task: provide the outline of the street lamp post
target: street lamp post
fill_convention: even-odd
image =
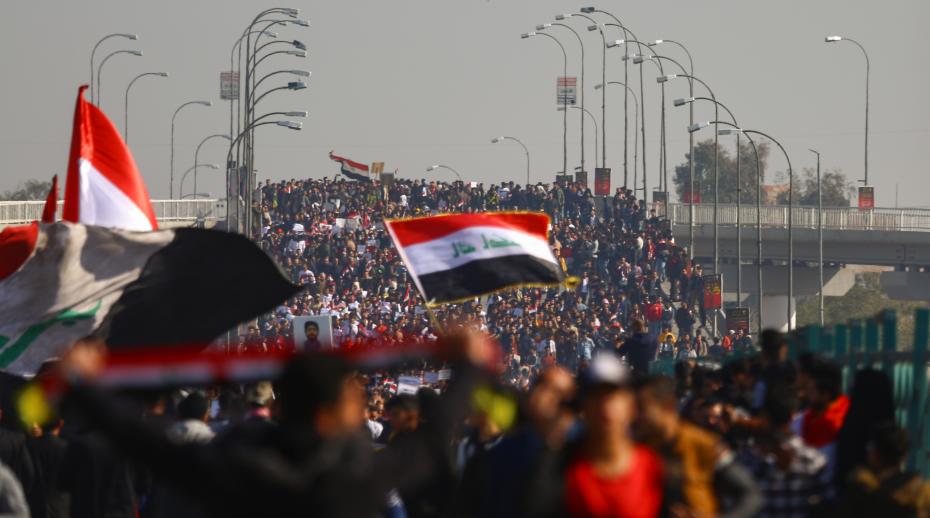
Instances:
[[[229,192],[230,182],[232,175],[232,169],[238,167],[233,160],[233,152],[238,142],[250,131],[258,127],[272,124],[294,130],[301,130],[302,124],[299,122],[283,120],[276,121],[257,121],[245,127],[236,138],[231,141],[227,157],[227,176],[226,180],[227,192],[227,231],[240,233],[239,216],[240,201],[239,190],[239,184],[237,181],[235,193]],[[232,213],[235,209],[235,229],[231,229]],[[235,194],[235,199],[230,200],[231,194]]]
[[[756,145],[751,136],[746,134],[747,139],[752,147],[755,159],[757,176],[756,187],[756,225],[757,263],[756,267],[757,273],[757,331],[761,332],[763,327],[762,316],[763,305],[762,296],[763,277],[762,268],[762,229],[761,208],[762,178],[761,163]],[[693,124],[688,127],[690,134],[710,125],[723,125],[734,129],[738,129],[735,119],[730,111],[721,102],[720,106],[728,112],[733,122],[719,121],[711,121]],[[741,299],[741,259],[739,259],[738,290],[738,299]],[[687,101],[692,103],[695,99],[713,101],[708,98],[697,98]],[[741,247],[738,246],[738,257],[741,257]],[[739,215],[737,215],[737,226],[739,230]],[[738,240],[741,240],[740,233],[737,229]],[[676,107],[681,105],[676,99]],[[738,138],[742,133],[736,132]]]
[[[115,37],[120,37],[132,40],[137,40],[139,35],[127,33],[112,33],[101,38],[94,46],[91,54],[90,63],[90,83],[89,87],[91,91],[91,101],[93,104],[97,90],[94,86],[95,82],[94,67],[94,62],[95,54],[99,46],[106,40]]]
[[[511,140],[518,143],[525,151],[526,161],[526,186],[530,185],[530,154],[526,145],[520,140],[515,137],[509,136],[499,136],[501,137],[496,137],[491,140],[492,143],[498,143],[504,140]]]
[[[193,188],[195,197],[199,191],[197,189],[197,180],[198,178],[196,169],[199,163],[199,153],[202,146],[208,141],[215,138],[223,138],[231,142],[231,136],[224,134],[214,134],[206,137],[198,144],[195,150],[194,159],[194,186]],[[182,185],[183,183],[183,177],[182,179]]]
[[[525,39],[534,36],[546,36],[555,42],[561,50],[563,55],[563,77],[567,77],[567,54],[563,45],[556,37],[544,32],[529,32],[521,35],[521,39]],[[566,175],[568,171],[567,166],[567,110],[563,110],[563,168],[562,173]],[[567,96],[562,96],[562,104],[563,108],[567,106]]]
[[[788,167],[789,177],[788,232],[788,246],[789,250],[788,269],[789,274],[787,314],[788,320],[788,330],[790,331],[792,327],[793,292],[794,270],[793,218],[793,170],[791,165],[790,158],[785,149],[780,143],[772,137],[760,131],[741,129],[725,129],[717,132],[726,135],[737,132],[741,132],[745,134],[757,134],[768,139],[777,145],[785,157]]]
[[[668,192],[668,178],[666,144],[666,99],[665,86],[664,82],[660,82],[660,143],[659,162],[660,166],[658,186],[660,192]],[[660,60],[653,56],[646,56],[638,54],[633,57],[633,64],[641,65],[646,58],[658,68],[660,76],[665,76],[664,68]]]
[[[129,82],[125,91],[124,100],[124,142],[128,145],[128,132],[129,110],[129,96],[130,90],[135,82],[139,79],[148,76],[168,77],[170,75],[166,72],[146,72],[138,75]]]
[[[141,56],[143,55],[142,51],[136,50],[119,50],[110,53],[102,60],[98,67],[97,74],[97,84],[96,95],[97,99],[96,106],[101,107],[102,100],[101,97],[102,89],[102,70],[107,61],[115,55],[124,54],[130,54],[136,56]]]
[[[184,199],[185,197],[183,189],[185,180],[189,173],[194,172],[196,178],[198,168],[203,167],[214,170],[219,170],[220,166],[217,164],[196,164],[196,163],[189,168],[188,168],[182,176],[180,181],[179,188],[179,195],[180,199]],[[195,188],[193,196],[197,197],[196,196],[197,192]]]
[[[640,66],[640,89],[639,102],[640,122],[641,144],[643,151],[642,157],[643,173],[643,200],[646,201],[647,197],[647,167],[646,138],[645,121],[646,117],[645,110],[645,101],[643,81],[643,68]],[[641,48],[641,43],[636,40],[629,40],[623,39],[607,43],[607,49],[624,45],[625,52],[623,58],[624,62],[629,60],[627,45],[628,42],[634,42]],[[634,177],[634,187],[633,192],[635,193],[636,189]]]
[[[169,199],[174,199],[173,193],[174,163],[175,121],[178,114],[185,106],[194,105],[213,106],[211,101],[196,100],[197,101],[191,101],[181,104],[175,111],[171,120],[170,145],[170,165],[169,188]]]
[[[864,176],[863,182],[865,186],[869,186],[868,173],[869,162],[868,158],[869,150],[869,95],[870,73],[870,62],[869,57],[864,47],[857,41],[847,37],[838,36],[834,35],[825,37],[825,42],[830,43],[842,41],[848,41],[855,44],[862,52],[865,58],[866,64],[865,106],[865,123]]]
[[[819,281],[819,315],[820,325],[823,326],[825,321],[824,306],[824,289],[823,258],[823,215],[822,192],[822,181],[820,165],[820,153],[812,148],[808,150],[816,155],[816,171],[818,190],[818,259]]]
[[[718,221],[719,199],[719,132],[715,132],[714,147],[714,207],[713,211],[714,257],[714,274],[720,273],[719,268],[719,228]],[[716,102],[716,96],[707,84],[698,78],[689,74],[671,74],[656,78],[658,82],[662,83],[675,78],[685,78],[690,80],[699,82],[708,92],[714,103],[715,115],[713,120],[720,120],[719,115],[719,103]]]
[[[449,166],[440,164],[439,164],[429,166],[426,170],[427,172],[431,172],[441,168],[446,169],[454,173],[458,180],[460,182],[464,183],[462,178],[460,174],[453,168]]]
[[[598,138],[597,134],[598,132],[598,124],[594,115],[588,109],[572,105],[574,106],[569,106],[569,109],[573,109],[572,108],[581,110],[583,112],[582,117],[586,114],[591,120],[594,126],[595,132],[595,163],[597,162],[597,158]],[[563,107],[559,107],[558,110],[563,110]]]
[[[550,27],[561,27],[570,31],[576,38],[579,44],[580,52],[580,77],[579,100],[582,107],[585,107],[585,51],[583,41],[579,33],[572,27],[564,23],[539,24],[536,28],[540,34],[547,34],[540,31]],[[581,113],[580,122],[580,134],[581,138],[580,147],[580,158],[581,170],[585,169],[585,142],[584,117]],[[555,20],[564,20],[565,15],[557,15]],[[567,169],[562,173],[567,175]],[[568,106],[567,102],[562,105]]]
[[[634,165],[634,184],[638,171],[637,169],[639,138],[636,130],[639,125],[639,101],[634,91],[626,83],[615,81],[609,81],[608,84],[619,85],[623,86],[626,90],[628,94],[633,96],[634,100],[634,111],[635,115],[634,124],[634,157],[633,161]],[[595,86],[595,90],[604,86],[599,84]],[[624,188],[626,188],[626,177],[624,183]]]

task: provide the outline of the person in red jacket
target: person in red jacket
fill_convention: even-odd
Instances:
[[[648,326],[649,332],[651,336],[657,338],[661,327],[663,311],[664,307],[659,299],[651,302],[648,301],[645,309],[645,316]]]

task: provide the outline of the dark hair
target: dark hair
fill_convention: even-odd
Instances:
[[[811,375],[814,379],[815,385],[818,390],[827,394],[833,399],[839,396],[842,390],[842,370],[834,363],[826,359],[822,359],[815,363],[811,371]]]
[[[319,331],[319,324],[313,320],[309,320],[304,323],[304,329],[306,332],[307,327],[311,327],[311,326],[315,328]]]
[[[207,398],[198,392],[192,392],[179,403],[177,409],[177,415],[179,419],[202,419],[206,415],[209,408],[209,402]]]
[[[797,391],[792,385],[783,383],[768,387],[764,400],[763,407],[763,411],[774,426],[778,427],[783,426],[791,422],[792,418],[798,407],[798,402]]]
[[[910,448],[910,437],[906,430],[903,429],[892,422],[885,422],[877,425],[873,431],[869,445],[872,451],[876,453],[884,468],[899,465],[905,458]]]
[[[334,355],[298,355],[287,363],[277,382],[277,386],[281,408],[282,422],[287,422],[304,424],[310,422],[320,408],[334,403],[340,398],[344,382],[353,373],[348,364],[342,359]]]
[[[677,405],[678,399],[675,382],[672,378],[665,376],[651,376],[643,379],[636,385],[639,392],[648,392],[650,398],[662,405],[667,406],[673,406]]]
[[[416,395],[406,394],[401,394],[388,401],[385,405],[385,411],[391,411],[396,409],[403,411],[418,411],[420,407],[420,401]]]
[[[774,329],[764,329],[760,336],[760,344],[763,354],[768,357],[776,356],[780,348],[787,344],[784,334]]]

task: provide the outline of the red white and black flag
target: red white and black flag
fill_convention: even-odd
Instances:
[[[0,370],[18,374],[32,375],[44,361],[58,355],[78,339],[93,333],[113,348],[136,346],[166,346],[176,344],[208,344],[228,329],[278,305],[299,290],[283,277],[269,257],[242,235],[199,229],[187,229],[135,232],[63,222],[6,227],[0,235]]]
[[[343,175],[353,180],[361,182],[370,183],[371,181],[369,174],[369,166],[346,158],[335,155],[331,150],[330,155],[331,160],[338,162],[341,166],[340,171]]]
[[[385,225],[400,255],[416,285],[429,304],[458,301],[500,290],[525,285],[549,285],[562,283],[567,279],[548,244],[549,219],[545,214],[516,212],[444,215],[400,220],[386,220]]]

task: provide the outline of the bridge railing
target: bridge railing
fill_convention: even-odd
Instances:
[[[845,323],[831,326],[810,325],[797,330],[789,336],[789,357],[795,361],[803,352],[811,352],[831,359],[843,369],[843,390],[849,395],[858,371],[871,368],[884,372],[892,383],[895,421],[910,432],[913,446],[909,459],[910,468],[920,470],[924,476],[930,476],[930,400],[928,393],[930,373],[930,309],[920,308],[914,312],[914,333],[912,337],[899,336],[898,315],[893,310],[887,310],[867,320],[851,320]],[[676,360],[660,359],[650,363],[650,371],[656,374],[673,375]],[[722,357],[706,359],[704,363],[713,368],[753,353],[749,351],[727,353]]]
[[[912,209],[877,208],[869,210],[861,210],[855,207],[824,207],[823,212],[824,229],[833,230],[862,230],[930,232],[930,209]],[[762,227],[784,228],[788,226],[789,209],[785,206],[762,206],[761,211]],[[794,206],[791,211],[794,227],[816,229],[818,222],[818,211],[816,207],[806,207]],[[676,225],[689,225],[689,204],[669,204],[668,218]],[[695,226],[713,224],[714,209],[712,204],[693,205]],[[718,211],[718,225],[736,225],[737,208],[735,204],[720,204]],[[756,222],[756,206],[743,204],[740,209],[740,222],[747,226],[754,226]]]
[[[221,214],[217,209],[218,201],[214,199],[187,199],[183,200],[152,200],[153,209],[158,220],[165,222],[172,222],[195,221],[199,218],[210,220],[215,219]],[[0,201],[0,225],[14,225],[27,223],[41,219],[45,201]],[[58,201],[57,218],[61,217],[63,202]]]

